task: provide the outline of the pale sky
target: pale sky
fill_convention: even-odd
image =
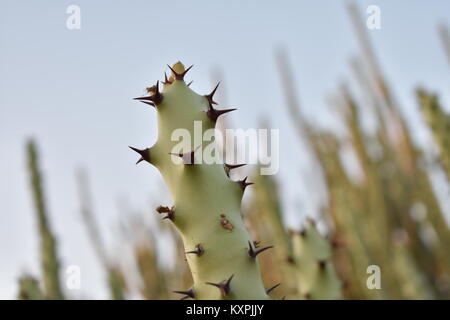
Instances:
[[[269,120],[272,127],[280,129],[280,171],[278,175],[288,223],[296,226],[303,216],[312,214],[317,203],[308,181],[310,164],[289,123],[274,58],[275,48],[285,47],[295,71],[299,94],[305,113],[313,122],[330,123],[325,97],[336,89],[339,81],[349,77],[349,59],[360,52],[342,0],[286,1],[229,0],[225,1],[192,0],[188,1],[49,1],[1,0],[0,5],[0,247],[0,298],[14,299],[17,289],[17,278],[25,271],[38,274],[38,243],[26,169],[24,146],[27,137],[35,137],[40,148],[48,205],[64,266],[75,264],[82,268],[82,291],[68,295],[107,298],[103,274],[94,256],[80,219],[74,169],[84,165],[90,174],[97,218],[105,237],[113,240],[119,220],[126,219],[116,204],[125,197],[133,209],[153,212],[149,200],[166,194],[158,170],[149,166],[135,166],[136,156],[126,146],[150,147],[156,140],[156,112],[131,99],[143,94],[144,88],[162,79],[166,64],[178,61],[196,65],[187,78],[194,80],[193,89],[200,93],[208,93],[214,85],[212,73],[218,69],[223,73],[228,105],[239,109],[227,117],[234,127],[246,128],[257,127],[262,120]],[[418,84],[423,84],[440,94],[444,103],[450,107],[450,71],[436,30],[438,22],[450,25],[450,2],[445,0],[424,1],[416,0],[357,1],[363,16],[368,5],[375,4],[381,8],[381,29],[369,32],[383,69],[405,111],[414,124],[419,123],[413,88]],[[66,9],[71,3],[81,8],[81,30],[66,29]],[[113,249],[116,244],[114,240],[108,242]]]

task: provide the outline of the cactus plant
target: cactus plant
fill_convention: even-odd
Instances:
[[[32,189],[35,206],[40,237],[41,255],[41,263],[44,289],[45,295],[47,299],[63,299],[63,295],[60,282],[59,275],[60,263],[57,254],[57,245],[55,237],[50,227],[43,189],[42,186],[42,177],[39,168],[38,153],[34,141],[29,141],[27,145],[27,153],[29,170]]]
[[[207,141],[187,141],[191,144],[187,150],[185,145],[177,151],[178,141],[173,141],[172,134],[178,129],[186,129],[194,138],[194,122],[199,121],[205,130],[214,128],[218,117],[235,109],[219,110],[213,107],[216,103],[213,98],[218,86],[208,95],[198,95],[184,82],[184,77],[191,67],[186,69],[180,61],[170,67],[172,73],[169,78],[165,77],[161,93],[159,83],[147,89],[150,96],[135,98],[156,108],[158,117],[158,140],[153,147],[142,150],[130,147],[142,156],[137,162],[146,161],[155,166],[160,172],[171,193],[174,203],[172,207],[162,206],[157,208],[158,213],[164,214],[164,219],[170,220],[181,234],[186,252],[186,257],[192,273],[194,283],[191,289],[177,291],[187,297],[198,299],[268,299],[260,274],[257,255],[270,247],[255,248],[242,220],[240,210],[241,200],[247,186],[251,184],[246,179],[236,182],[229,179],[227,172],[236,166],[229,165],[199,163],[201,152],[207,145]]]

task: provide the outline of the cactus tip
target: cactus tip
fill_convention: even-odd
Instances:
[[[173,67],[173,69],[169,64],[168,66],[172,73],[175,78],[175,80],[179,80],[183,81],[186,74],[193,66],[194,65],[192,65],[183,71],[181,73],[176,71],[175,69],[184,69],[184,66],[180,63],[182,62],[177,62]],[[179,65],[181,65],[182,66],[178,68]]]

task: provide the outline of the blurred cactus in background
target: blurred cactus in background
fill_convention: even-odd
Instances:
[[[36,217],[40,241],[41,274],[42,280],[43,292],[42,296],[48,299],[63,299],[63,295],[60,282],[60,263],[57,252],[57,245],[55,237],[51,229],[46,205],[46,201],[43,188],[43,180],[39,165],[39,157],[37,147],[34,141],[30,140],[27,144],[27,153],[28,167],[30,178],[30,182],[35,208]],[[20,296],[30,298],[40,296],[39,287],[37,280],[27,277],[21,279],[21,291]]]
[[[299,232],[292,232],[293,254],[294,259],[293,263],[296,265],[296,269],[299,293],[301,297],[308,299],[340,299],[342,295],[341,292],[342,284],[335,271],[332,259],[333,255],[332,245],[319,234],[314,222],[308,221],[307,226]]]
[[[357,86],[351,86],[350,81],[341,83],[330,101],[344,132],[337,132],[317,126],[304,116],[288,56],[285,51],[277,51],[276,59],[287,112],[299,141],[305,142],[317,172],[317,181],[322,180],[326,195],[322,209],[309,218],[301,209],[289,208],[302,217],[302,224],[293,231],[286,226],[281,189],[275,176],[262,176],[256,167],[250,179],[256,184],[243,208],[242,223],[239,208],[246,181],[240,181],[242,188],[228,181],[221,166],[199,175],[192,163],[177,166],[170,161],[170,147],[154,151],[135,149],[145,161],[153,163],[162,171],[178,201],[176,207],[159,207],[158,211],[174,224],[170,226],[155,223],[139,237],[128,237],[138,279],[138,289],[133,291],[128,270],[123,270],[113,255],[107,253],[95,221],[85,172],[79,173],[81,212],[93,247],[105,271],[105,283],[109,286],[111,299],[125,299],[131,296],[150,299],[198,298],[258,298],[319,299],[450,299],[450,231],[448,221],[450,214],[441,203],[440,190],[447,190],[450,184],[450,114],[435,95],[422,88],[416,90],[417,108],[430,132],[436,153],[415,143],[413,128],[404,115],[379,65],[362,20],[355,5],[349,5],[348,10],[361,50],[361,55],[351,60],[350,69]],[[26,274],[19,279],[18,299],[64,299],[59,278],[59,263],[55,237],[50,229],[35,144],[31,140],[26,147],[41,248],[42,273],[37,279]],[[180,64],[175,64],[169,79],[165,78],[164,91],[159,92],[159,84],[149,89],[150,98],[139,98],[158,109],[162,136],[167,139],[172,130],[198,118],[213,128],[219,115],[213,107],[212,93],[206,96],[196,95],[184,82],[183,77],[187,70]],[[161,263],[160,240],[154,233],[163,232],[170,241],[164,245],[176,252],[171,268]],[[201,191],[209,196],[198,196],[189,190],[192,183],[197,185],[195,192],[200,192],[201,178],[209,175],[227,191],[222,194],[210,185]],[[381,271],[381,288],[371,289],[368,284],[370,266],[377,266]],[[447,29],[441,25],[439,30],[450,62],[450,42]],[[249,259],[267,248],[259,246],[262,240],[275,246],[270,254],[258,255],[259,263]],[[435,169],[444,176],[445,188],[437,188],[431,174]],[[159,110],[165,95],[177,105],[183,101],[179,108]],[[376,128],[371,132],[363,124],[367,116],[376,119]],[[209,113],[196,113],[180,110],[188,104],[191,109],[204,107]],[[345,156],[351,153],[356,176],[349,171]],[[140,221],[131,225],[133,235],[145,224]],[[231,220],[233,230],[240,235],[232,239],[227,228]],[[194,151],[180,156],[186,160],[194,160]],[[220,213],[226,212],[227,222],[221,226]],[[207,215],[211,207],[216,209],[214,218]],[[313,184],[299,179],[299,184]],[[273,284],[264,290],[263,283]],[[215,225],[205,229],[206,222]],[[220,250],[219,246],[225,243],[227,247]],[[211,251],[215,259],[208,260]],[[169,118],[177,120],[169,124]],[[311,188],[317,191],[315,182]]]
[[[19,293],[17,298],[23,300],[40,300],[44,299],[43,295],[39,286],[39,284],[38,280],[31,276],[22,276],[19,280]]]
[[[77,181],[81,207],[81,215],[93,248],[97,257],[105,270],[111,299],[116,300],[122,300],[125,298],[126,288],[126,282],[122,271],[117,263],[111,259],[102,241],[98,227],[95,221],[94,215],[92,211],[92,202],[91,198],[87,172],[82,169],[77,172]]]
[[[417,94],[421,109],[425,119],[432,132],[435,143],[439,151],[439,161],[442,165],[446,173],[449,182],[450,180],[450,115],[445,112],[440,104],[436,95],[429,94],[423,89],[418,89]]]

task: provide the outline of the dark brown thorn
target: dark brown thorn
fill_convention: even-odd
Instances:
[[[195,248],[197,249],[190,251],[186,252],[186,254],[196,254],[197,256],[201,256],[203,255],[205,251],[202,245],[201,244],[197,244]]]
[[[258,248],[260,243],[260,241],[253,241],[253,244],[255,248]]]
[[[244,192],[246,188],[246,187],[250,185],[252,185],[255,183],[247,182],[247,178],[249,177],[246,177],[242,180],[236,182],[241,186],[241,187]]]
[[[140,97],[134,98],[132,99],[137,100],[141,101],[144,100],[153,101],[153,96],[147,96],[145,97]]]
[[[231,291],[230,283],[234,276],[234,274],[233,274],[226,280],[224,280],[218,283],[206,282],[206,284],[214,286],[220,289],[221,292],[224,297],[228,295]]]
[[[139,149],[129,146],[129,148],[141,155],[141,158],[135,163],[137,164],[141,162],[142,161],[146,161],[150,163],[150,152],[149,148],[143,149]]]
[[[277,287],[281,285],[281,283],[279,283],[267,289],[266,290],[266,294],[270,294],[270,292],[277,288]]]
[[[220,84],[220,82],[218,82],[214,89],[207,95],[205,95],[205,97],[208,101],[210,108],[212,108],[212,105],[217,104],[213,99],[213,97]]]
[[[325,270],[327,263],[327,261],[325,260],[319,260],[318,263],[319,268],[321,271]]]
[[[247,251],[248,255],[253,259],[254,259],[258,256],[257,255],[271,248],[273,248],[273,246],[269,246],[258,249],[255,250],[252,245],[250,241],[248,242],[249,246],[249,249]]]
[[[220,116],[229,112],[231,112],[237,110],[236,108],[230,109],[219,110],[214,108],[210,107],[207,112],[206,111],[208,117],[211,121],[216,122],[219,116]]]
[[[225,168],[226,167],[231,170],[234,169],[247,165],[245,164],[239,164],[235,165],[225,164]]]
[[[188,68],[182,73],[180,74],[176,72],[173,68],[168,65],[169,68],[172,72],[176,80],[184,80],[184,77],[189,70],[194,66],[192,65]]]
[[[171,84],[172,83],[167,77],[167,75],[165,71],[164,74],[164,79],[165,77],[163,84]]]
[[[153,102],[156,104],[160,104],[162,102],[163,98],[163,97],[159,90],[159,79],[156,84],[155,92],[152,96],[153,98]]]
[[[193,290],[191,287],[191,289],[184,291],[172,291],[175,293],[185,295],[180,299],[183,300],[189,298],[195,299],[195,295]]]
[[[190,81],[187,85],[189,88],[190,86],[193,82],[194,81]]]
[[[230,165],[225,163],[224,165],[224,169],[226,174],[229,179],[230,175],[229,175],[231,170],[247,165],[245,164]]]
[[[144,103],[145,104],[149,105],[153,107],[155,107],[155,104],[152,102],[140,100],[140,102]]]
[[[191,151],[186,153],[170,153],[168,154],[180,157],[185,165],[191,165],[195,164],[195,153],[198,149],[201,146],[198,146],[198,147]]]
[[[156,85],[152,87],[150,91],[151,91],[155,92],[153,94],[149,96],[143,97],[134,98],[134,100],[138,100],[140,101],[145,100],[153,102],[156,105],[161,103],[163,99],[163,95],[159,92],[159,81],[157,81]]]
[[[158,206],[156,209],[156,210],[159,214],[164,213],[166,213],[166,216],[163,217],[163,221],[165,219],[170,219],[172,222],[175,218],[175,212],[174,207],[168,208],[170,207],[164,206]]]

